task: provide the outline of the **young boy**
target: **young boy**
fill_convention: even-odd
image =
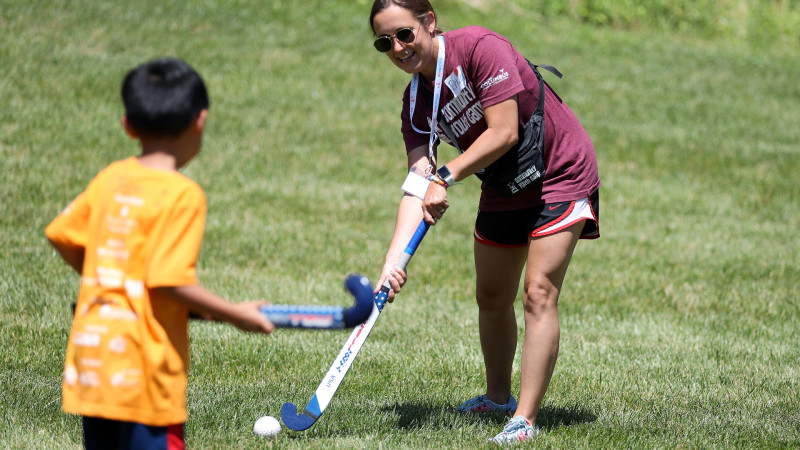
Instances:
[[[198,283],[195,266],[202,238],[206,212],[205,195],[196,183],[176,171],[198,154],[210,103],[202,77],[179,59],[161,58],[136,67],[123,79],[122,96],[126,112],[122,119],[126,133],[141,143],[141,155],[112,163],[99,173],[78,197],[46,228],[46,236],[65,261],[83,276],[68,345],[63,380],[63,411],[82,415],[85,448],[184,448],[183,429],[187,417],[186,394],[189,358],[188,319],[190,312],[228,322],[245,331],[271,333],[275,326],[258,311],[263,302],[230,303],[205,289]]]

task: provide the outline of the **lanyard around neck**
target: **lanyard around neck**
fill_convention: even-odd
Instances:
[[[410,119],[412,127],[418,133],[430,135],[428,150],[429,154],[429,161],[434,165],[434,154],[433,149],[437,136],[435,131],[437,122],[438,108],[441,93],[442,81],[444,71],[445,51],[445,44],[442,34],[437,37],[438,43],[438,52],[434,85],[432,115],[430,119],[431,131],[424,131],[417,128],[413,123],[413,118],[417,97],[419,81],[419,74],[415,73],[412,77],[409,102],[410,106]]]

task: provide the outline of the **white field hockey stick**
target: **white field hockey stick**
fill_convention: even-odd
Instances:
[[[312,426],[320,417],[330,402],[376,322],[388,298],[388,294],[391,289],[388,277],[375,297],[371,313],[366,321],[354,329],[326,374],[302,414],[298,414],[296,405],[290,402],[284,403],[281,409],[281,417],[285,425],[292,430],[299,431],[305,430]],[[419,244],[429,229],[430,225],[422,220],[407,246],[399,261],[394,266],[404,270],[414,254]]]

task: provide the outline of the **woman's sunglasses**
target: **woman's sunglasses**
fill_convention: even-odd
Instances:
[[[404,44],[409,44],[415,41],[415,36],[413,28],[402,28],[397,30],[395,34],[390,36],[386,35],[378,37],[373,44],[377,51],[384,53],[390,51],[394,44],[393,39],[395,38],[400,42]]]

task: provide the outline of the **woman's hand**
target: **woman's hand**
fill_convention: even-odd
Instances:
[[[447,199],[447,191],[445,187],[432,181],[427,190],[422,203],[423,216],[425,221],[434,226],[442,217],[449,206]]]
[[[380,278],[375,287],[374,293],[377,294],[380,290],[386,280],[388,279],[390,284],[391,288],[388,294],[387,302],[393,302],[396,293],[399,293],[407,280],[407,273],[402,269],[394,267],[395,262],[387,262],[384,267]]]

